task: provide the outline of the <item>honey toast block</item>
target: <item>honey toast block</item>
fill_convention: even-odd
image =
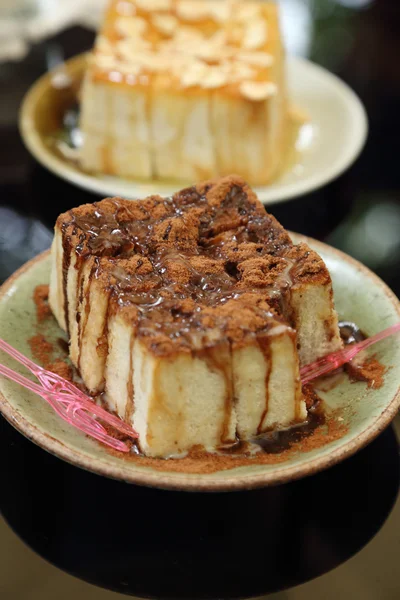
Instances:
[[[81,95],[81,127],[83,134],[81,165],[85,170],[131,178],[198,180],[238,172],[255,186],[265,184],[277,173],[283,161],[285,135],[288,117],[283,48],[280,34],[277,6],[272,2],[252,2],[200,0],[125,0],[111,0],[89,60]]]
[[[69,333],[71,358],[91,394],[101,394],[108,407],[139,431],[139,448],[145,455],[165,458],[181,456],[196,445],[211,450],[263,434],[288,428],[305,421],[308,417],[299,375],[300,365],[341,347],[330,275],[321,257],[304,243],[294,245],[286,231],[263,207],[250,187],[237,175],[203,182],[178,192],[170,198],[150,197],[134,202],[115,197],[76,208],[58,217],[52,249],[50,305],[59,323]]]

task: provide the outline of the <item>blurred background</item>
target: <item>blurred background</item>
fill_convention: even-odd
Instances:
[[[398,62],[400,51],[400,4],[392,0],[280,0],[283,32],[289,53],[307,57],[339,75],[357,92],[367,109],[370,127],[369,137],[362,155],[354,166],[336,181],[311,195],[271,210],[288,228],[324,239],[359,259],[383,277],[395,291],[400,292],[399,268],[400,264],[400,172],[398,167],[400,128],[399,106],[400,94],[400,70]],[[0,122],[0,182],[1,188],[0,279],[4,279],[29,257],[48,246],[54,219],[61,210],[71,205],[89,201],[92,196],[58,180],[35,163],[24,148],[18,133],[18,109],[24,93],[41,74],[64,59],[90,48],[94,38],[94,29],[100,18],[104,0],[0,0],[0,79],[1,99]]]
[[[370,130],[366,146],[357,162],[338,179],[316,192],[268,209],[288,228],[326,241],[360,260],[381,276],[396,293],[400,295],[400,19],[400,3],[396,0],[280,0],[283,31],[288,52],[309,58],[340,76],[359,95],[367,110]],[[62,61],[92,47],[104,0],[0,0],[0,282],[5,279],[24,262],[50,245],[54,220],[59,213],[72,205],[95,201],[95,197],[60,180],[36,163],[24,147],[18,132],[18,111],[23,96],[34,81],[45,72]],[[273,597],[282,600],[314,598],[368,600],[398,600],[400,593],[398,558],[400,554],[400,507],[398,502],[389,519],[373,541],[356,556],[342,566],[319,579]],[[3,523],[0,527],[0,598],[6,600],[34,600],[61,599],[110,600],[123,597],[78,581],[49,565],[22,544],[12,531]],[[400,431],[398,416],[395,427]]]

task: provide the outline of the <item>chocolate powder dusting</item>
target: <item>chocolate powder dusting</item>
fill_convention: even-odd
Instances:
[[[386,367],[377,360],[375,356],[373,356],[359,364],[351,362],[346,364],[345,368],[352,382],[362,381],[366,382],[369,388],[376,389],[381,388],[384,382],[384,375],[387,371]]]
[[[55,361],[47,365],[47,369],[52,372],[62,377],[68,381],[73,382],[73,371],[72,366],[68,364],[68,363],[61,359],[56,359]]]
[[[61,358],[54,358],[55,348],[53,343],[48,340],[44,334],[39,333],[28,340],[32,354],[33,359],[44,368],[60,376],[69,381],[73,382],[73,368],[68,362],[68,361]]]
[[[142,466],[146,466],[159,471],[180,472],[198,474],[206,474],[250,465],[269,464],[278,464],[287,461],[298,452],[310,452],[343,437],[348,432],[348,427],[342,419],[340,411],[335,411],[328,416],[310,433],[306,434],[292,443],[288,442],[288,447],[280,452],[273,452],[261,451],[254,455],[244,454],[240,455],[207,452],[200,446],[193,447],[184,458],[176,459],[162,459],[147,457],[134,452],[135,444],[126,437],[114,432],[112,428],[106,426],[107,431],[114,437],[124,441],[131,447],[131,454],[124,454],[105,446],[107,452],[124,460],[133,461]]]
[[[58,358],[54,359],[54,354],[61,350],[63,355],[68,355],[68,343],[61,338],[58,339],[56,346],[42,333],[43,329],[44,321],[52,315],[50,307],[48,303],[49,291],[49,286],[46,284],[41,284],[35,287],[33,295],[33,299],[36,306],[36,330],[39,332],[28,340],[31,350],[33,358],[43,367],[69,381],[73,381],[73,370],[68,361]]]
[[[33,356],[35,360],[39,362],[44,368],[48,368],[48,365],[51,363],[53,351],[53,345],[47,340],[43,334],[39,333],[28,340],[31,350]]]
[[[384,382],[383,376],[388,369],[378,361],[375,356],[368,358],[361,362],[359,356],[343,366],[348,374],[352,382],[363,381],[367,383],[369,388],[376,389],[381,388]],[[355,343],[360,342],[368,337],[355,323],[347,321],[339,321],[340,334],[345,345],[351,345]]]
[[[36,320],[37,318],[36,328],[37,334],[31,337],[28,341],[33,357],[42,367],[47,368],[51,363],[54,350],[54,346],[41,331],[43,323],[51,314],[51,310],[48,304],[49,286],[44,284],[42,284],[35,287],[33,294],[33,298],[36,308]]]
[[[306,404],[307,411],[308,411],[312,408],[317,406],[319,404],[320,400],[312,384],[307,384],[302,387],[302,389],[303,397]]]
[[[44,284],[35,287],[33,297],[36,307],[37,321],[40,323],[50,316],[51,316],[51,311],[50,307],[48,303],[49,291],[49,286]]]
[[[348,431],[348,427],[343,419],[342,419],[340,410],[336,410],[327,417],[324,425],[315,429],[312,435],[306,437],[299,443],[298,448],[301,452],[308,452],[317,449],[343,437]]]

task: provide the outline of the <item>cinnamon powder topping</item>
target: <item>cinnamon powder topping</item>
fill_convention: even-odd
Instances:
[[[323,413],[322,407],[311,419],[308,426],[303,427],[303,431],[299,431],[294,428],[292,432],[280,432],[287,436],[280,446],[261,448],[259,452],[253,454],[248,450],[249,444],[245,442],[240,443],[237,449],[237,453],[221,452],[209,453],[199,446],[193,447],[186,456],[177,460],[169,460],[145,457],[132,451],[129,455],[122,455],[114,450],[107,448],[110,453],[119,456],[123,460],[135,461],[142,466],[147,466],[159,471],[182,472],[198,474],[209,473],[251,465],[264,464],[279,464],[288,460],[298,452],[309,452],[339,439],[345,435],[348,429],[339,412],[335,412],[326,417],[319,418]]]
[[[34,359],[38,361],[41,365],[47,368],[51,361],[53,350],[53,344],[46,340],[45,335],[39,333],[28,340],[31,350]]]
[[[371,357],[359,364],[351,362],[346,364],[345,368],[352,381],[363,381],[367,383],[368,387],[375,389],[381,388],[384,382],[384,375],[387,369],[375,357]]]
[[[268,306],[269,302],[280,313],[279,296],[298,281],[319,277],[329,281],[329,274],[322,260],[304,244],[295,249],[288,235],[278,222],[268,214],[246,183],[239,176],[229,176],[221,179],[205,182],[174,194],[171,198],[149,197],[141,201],[132,202],[118,198],[109,198],[95,204],[82,206],[60,216],[57,225],[63,229],[63,242],[76,253],[78,270],[88,257],[96,258],[95,277],[102,282],[110,297],[110,308],[121,311],[131,323],[133,306],[138,337],[155,353],[163,355],[178,351],[190,351],[197,345],[207,346],[210,321],[219,333],[219,341],[238,340],[244,336],[267,332],[278,315]]]
[[[73,382],[73,371],[72,366],[68,364],[68,363],[61,359],[57,359],[49,364],[45,367],[50,371],[71,382]]]
[[[34,291],[33,298],[36,306],[37,318],[38,322],[41,322],[51,315],[51,310],[48,303],[49,289],[49,285],[37,285]]]
[[[44,329],[46,319],[52,316],[51,310],[48,303],[49,290],[49,286],[45,284],[37,285],[33,294],[33,299],[36,306],[37,330],[39,332],[28,340],[31,350],[33,358],[43,367],[69,381],[73,381],[73,371],[72,367],[67,361],[61,358],[54,358],[54,354],[59,353],[66,356],[68,355],[68,344],[61,338],[58,339],[57,348],[42,332]]]

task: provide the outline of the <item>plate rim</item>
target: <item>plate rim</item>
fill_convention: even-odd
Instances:
[[[363,149],[368,135],[368,120],[366,111],[360,99],[350,86],[333,73],[308,59],[291,55],[287,59],[287,68],[296,68],[296,64],[303,69],[308,69],[315,72],[330,85],[334,85],[344,99],[352,118],[354,134],[351,138],[351,142],[324,171],[314,173],[305,179],[288,184],[280,189],[273,190],[268,186],[255,186],[254,188],[264,205],[273,205],[291,200],[318,189],[334,180],[353,164]],[[113,183],[91,174],[82,172],[52,154],[43,142],[34,125],[34,120],[33,116],[40,93],[51,73],[59,71],[60,65],[51,71],[46,72],[37,79],[25,94],[19,112],[19,128],[22,140],[29,151],[37,161],[55,175],[80,188],[100,196],[127,195],[127,191],[114,187]],[[85,52],[74,56],[63,63],[71,65],[83,59],[89,53]],[[150,186],[152,182],[132,180],[132,186]],[[129,185],[129,179],[115,178]]]
[[[344,445],[321,457],[317,456],[301,465],[283,466],[281,462],[273,471],[251,475],[238,474],[218,480],[192,474],[190,478],[184,478],[188,474],[163,471],[128,471],[121,467],[100,462],[68,446],[47,432],[43,432],[14,408],[0,390],[0,411],[8,422],[22,434],[43,449],[73,465],[103,476],[133,484],[169,490],[199,492],[214,492],[246,490],[278,485],[312,475],[336,464],[349,457],[375,439],[389,424],[395,416],[400,406],[400,381],[398,389],[384,410],[356,437]],[[296,242],[310,242],[318,251],[325,250],[348,263],[368,276],[387,296],[400,318],[400,302],[392,290],[374,273],[363,264],[339,250],[312,238],[290,232]],[[23,265],[4,282],[0,288],[0,303],[21,276],[49,256],[51,250],[46,250]]]

